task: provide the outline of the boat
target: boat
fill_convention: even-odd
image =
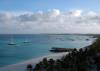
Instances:
[[[8,45],[17,45],[14,43],[8,43]]]
[[[29,41],[25,41],[22,43],[31,43]]]
[[[13,37],[10,42],[10,43],[7,44],[9,45],[15,45],[17,44],[13,42]]]
[[[87,41],[89,41],[88,37],[86,40]]]
[[[31,42],[27,39],[26,39],[22,42],[25,43],[29,43]]]

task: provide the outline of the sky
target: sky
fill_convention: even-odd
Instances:
[[[86,33],[90,33],[99,34],[100,32],[100,9],[99,11],[100,5],[100,0],[0,0],[0,34],[32,34],[49,33],[81,33],[85,34]]]

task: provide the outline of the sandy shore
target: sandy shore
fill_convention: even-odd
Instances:
[[[58,59],[67,54],[69,53],[67,52],[63,52],[65,53],[55,53],[51,55],[45,56],[44,56],[37,58],[32,59],[19,63],[10,65],[3,67],[0,68],[0,71],[26,71],[26,67],[28,64],[32,64],[33,66],[34,67],[36,63],[37,63],[42,60],[42,59],[46,57],[46,58],[51,59],[49,58]]]

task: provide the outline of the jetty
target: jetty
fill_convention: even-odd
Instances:
[[[52,49],[48,51],[53,52],[70,52],[74,50],[74,48],[62,48],[56,47],[52,47]]]

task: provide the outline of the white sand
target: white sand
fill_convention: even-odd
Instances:
[[[26,67],[28,64],[32,64],[33,66],[34,67],[36,63],[37,63],[42,60],[42,59],[46,57],[46,58],[51,59],[49,58],[58,59],[67,54],[69,52],[65,52],[63,53],[55,53],[51,55],[39,57],[40,58],[36,58],[19,63],[10,65],[9,65],[5,67],[0,68],[0,71],[27,71],[26,68]]]

